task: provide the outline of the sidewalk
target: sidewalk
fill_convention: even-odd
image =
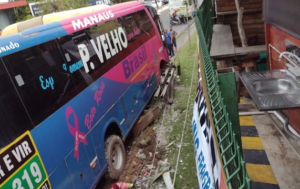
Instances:
[[[257,126],[266,127],[258,123],[255,124],[252,116],[239,116],[240,127],[241,133],[242,148],[243,154],[243,160],[245,161],[246,169],[248,175],[251,180],[251,184],[253,189],[279,189],[278,183],[275,177],[274,173],[274,169],[271,165],[269,159],[267,155],[267,146],[263,144],[262,139],[262,135],[258,131]],[[245,101],[242,98],[241,101]],[[258,118],[254,120],[259,120]]]
[[[159,13],[160,13],[165,10],[168,9],[168,4],[167,4],[165,5],[164,5],[156,11],[158,12]]]
[[[180,51],[183,46],[183,45],[187,44],[188,46],[189,42],[189,37],[191,38],[196,31],[195,23],[192,23],[190,26],[189,30],[190,34],[188,34],[188,30],[187,29],[183,31],[181,36],[178,38],[177,39],[177,50],[178,52],[171,58],[170,59],[171,61],[176,59],[176,58]],[[193,42],[191,41],[190,41],[191,43]]]
[[[261,151],[260,153],[252,154],[251,160],[247,161],[257,161],[255,165],[246,166],[248,174],[250,178],[257,188],[268,188],[272,189],[278,188],[287,189],[285,188],[294,189],[300,189],[300,183],[299,177],[300,173],[300,158],[299,154],[300,150],[300,143],[299,138],[297,139],[288,135],[284,131],[283,124],[274,114],[270,113],[268,114],[260,111],[260,115],[239,116],[249,121],[240,120],[241,129],[242,133],[250,129],[246,129],[255,125],[256,135],[260,140],[242,140],[242,145],[243,149],[254,149],[257,151]],[[261,163],[265,158],[261,156],[266,156],[268,161]],[[244,160],[247,162],[246,154],[244,152]],[[253,101],[249,99],[245,99],[249,103]],[[271,165],[271,170],[267,165]],[[262,183],[266,183],[263,186]],[[270,174],[273,172],[274,175]]]

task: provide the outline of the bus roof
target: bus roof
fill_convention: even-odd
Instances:
[[[54,13],[49,14],[30,19],[25,21],[16,23],[8,26],[2,31],[1,37],[2,37],[14,34],[19,33],[27,29],[46,24],[61,20],[75,16],[84,14],[86,13],[95,11],[103,9],[109,7],[108,5],[94,5],[96,6],[91,6],[77,9],[60,12]]]
[[[78,9],[57,13],[51,14],[43,19],[39,17],[32,19],[32,20],[14,24],[9,26],[5,29],[6,35],[0,37],[0,57],[2,57],[27,48],[73,33],[114,19],[129,13],[143,9],[144,5],[138,1],[130,1],[132,2],[121,3],[116,5],[110,6],[95,6]],[[23,23],[27,23],[27,25]]]

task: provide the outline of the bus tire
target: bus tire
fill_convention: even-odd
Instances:
[[[122,173],[124,169],[126,161],[126,157],[124,145],[120,137],[116,135],[112,135],[108,137],[105,142],[105,157],[107,164],[107,177],[111,179],[118,179]]]

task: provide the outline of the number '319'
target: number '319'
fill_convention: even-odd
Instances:
[[[30,166],[30,172],[31,174],[34,178],[34,182],[38,184],[39,183],[40,183],[42,179],[42,175],[40,170],[39,167],[36,162],[32,162]],[[22,180],[26,181],[28,186],[30,189],[34,189],[34,187],[29,175],[26,169],[23,171]],[[17,178],[13,180],[12,187],[14,189],[26,189],[22,186],[22,182],[21,179]]]

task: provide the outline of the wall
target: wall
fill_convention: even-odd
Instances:
[[[247,39],[249,40],[249,46],[254,45],[260,45],[265,44],[264,26],[264,22],[262,20],[262,0],[243,0],[242,5],[244,8],[244,13],[243,24]],[[216,0],[217,23],[227,24],[231,26],[234,44],[240,46],[240,39],[238,31],[237,22],[237,15],[235,1],[233,0]]]
[[[14,10],[12,9],[3,9],[5,10],[0,10],[0,29],[2,29],[2,30],[7,26],[14,23],[15,22],[14,15]]]
[[[275,48],[281,52],[282,52],[286,51],[285,44],[285,39],[287,39],[299,47],[300,47],[300,39],[298,39],[290,35],[275,27],[268,24],[265,24],[266,34],[266,44],[270,44],[274,46]],[[298,133],[300,134],[300,109],[291,109],[290,110],[286,110],[282,111],[288,116],[289,120],[289,122]],[[268,53],[268,69],[274,70],[275,69],[286,69],[285,63],[284,61],[280,62],[278,61],[279,55],[278,53],[271,49],[270,52],[271,56],[270,57]]]

